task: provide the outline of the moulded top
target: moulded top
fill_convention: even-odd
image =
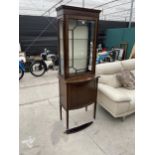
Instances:
[[[99,13],[102,11],[100,10],[90,9],[86,8],[78,7],[63,5],[59,6],[57,9],[56,7],[56,11],[65,10],[78,11],[88,12],[95,13]]]

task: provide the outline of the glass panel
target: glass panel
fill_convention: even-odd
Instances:
[[[73,20],[69,20],[69,28],[68,32],[69,38],[69,72],[70,74],[75,73],[79,73],[88,72],[92,70],[92,57],[93,49],[94,31],[95,21],[79,20],[75,20],[71,19]]]
[[[63,41],[63,22],[61,19],[59,22],[59,32],[60,46],[60,61],[59,59],[60,65],[60,74],[63,75],[64,75],[64,54]]]

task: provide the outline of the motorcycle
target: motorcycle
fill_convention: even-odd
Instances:
[[[51,54],[49,50],[45,49],[44,50],[43,54],[42,52],[40,56],[41,58],[41,60],[34,60],[31,65],[30,67],[30,71],[33,76],[38,77],[39,77],[45,74],[45,71],[46,73],[49,69],[54,70],[55,68],[55,63],[57,59],[57,56],[55,54]]]

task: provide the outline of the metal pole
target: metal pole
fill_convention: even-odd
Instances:
[[[45,15],[47,13],[57,6],[59,4],[64,1],[62,0],[59,1],[59,2],[54,5],[44,12],[41,16]]]
[[[85,7],[85,0],[82,0],[82,7]]]
[[[133,11],[133,4],[134,0],[131,0],[131,6],[130,13],[129,24],[128,28],[131,28],[132,17]]]

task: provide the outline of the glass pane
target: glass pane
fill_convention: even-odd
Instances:
[[[63,75],[64,73],[64,54],[63,41],[63,23],[61,19],[59,22],[59,32],[60,46],[60,61],[59,59],[60,65],[60,74]]]
[[[80,73],[87,72],[92,70],[92,55],[93,49],[94,31],[95,21],[79,20],[69,20],[69,28],[68,32],[69,38],[69,73]]]

